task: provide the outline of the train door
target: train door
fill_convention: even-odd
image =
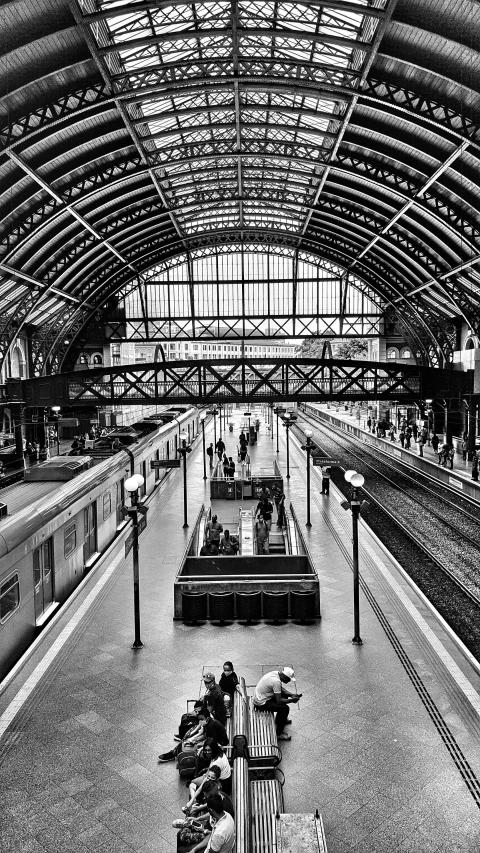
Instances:
[[[142,496],[145,496],[147,492],[147,462],[143,460],[142,465],[142,475],[144,479],[144,483],[142,487],[141,492]]]
[[[40,620],[43,614],[50,606],[53,602],[53,547],[52,538],[49,539],[33,551],[34,596],[35,614],[36,621]]]
[[[124,487],[124,479],[122,478],[116,487],[116,517],[117,527],[119,527],[125,520],[123,513],[123,508],[125,500]]]
[[[88,505],[84,510],[84,544],[83,548],[84,552],[84,565],[87,565],[91,557],[96,553],[97,537],[97,532],[96,503],[95,501]]]
[[[155,482],[159,481],[160,475],[160,471],[157,467],[155,470]],[[155,453],[155,458],[158,462],[160,459],[160,451],[158,448]]]

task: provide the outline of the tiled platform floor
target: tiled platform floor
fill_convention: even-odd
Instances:
[[[227,658],[250,679],[262,664],[293,664],[303,698],[293,711],[292,742],[282,744],[286,811],[322,811],[330,853],[478,851],[480,846],[480,752],[480,680],[366,530],[361,531],[361,569],[374,599],[361,598],[361,630],[364,646],[352,646],[352,577],[350,567],[350,516],[340,508],[334,488],[329,498],[318,495],[317,472],[312,470],[312,527],[306,536],[320,575],[323,619],[315,625],[187,626],[172,620],[174,576],[189,533],[183,530],[183,497],[181,472],[175,472],[153,502],[140,550],[143,651],[133,652],[132,557],[98,571],[15,680],[0,696],[0,733],[9,713],[10,725],[0,738],[0,850],[27,853],[131,853],[166,853],[175,849],[175,830],[170,827],[187,797],[173,764],[157,765],[157,753],[168,749],[186,698],[198,695],[202,664],[219,666]],[[202,501],[208,505],[200,442],[189,458],[189,518],[192,522]],[[287,491],[301,519],[305,517],[305,459],[294,438],[291,442],[291,479]],[[262,426],[257,447],[251,448],[252,462],[273,460],[275,444]],[[219,518],[232,519],[236,503],[216,501]],[[457,765],[462,759],[471,769],[471,793]],[[227,435],[227,451],[234,455],[238,429]],[[371,604],[387,619],[388,637]],[[284,433],[280,440],[280,465],[285,457]],[[82,607],[98,592],[82,619]],[[30,694],[27,689],[33,678],[39,681]]]

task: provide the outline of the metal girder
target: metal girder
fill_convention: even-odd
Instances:
[[[346,111],[330,156],[329,162],[321,177],[314,199],[314,206],[316,206],[324,187],[329,174],[330,169],[336,156],[352,115],[359,96],[358,89],[352,99]],[[391,18],[397,2],[397,0],[389,0],[385,10],[384,16],[378,27],[373,41],[367,55],[367,60],[364,65],[359,79],[358,88],[361,88],[365,82],[377,52],[388,22]],[[302,229],[301,238],[306,234],[311,216],[311,211],[307,215]]]
[[[207,404],[223,401],[230,402],[325,400],[394,400],[412,401],[431,397],[457,399],[473,391],[473,372],[468,373],[389,363],[348,361],[329,359],[243,359],[232,360],[169,362],[97,368],[35,379],[13,382],[3,388],[10,402],[21,402],[30,406],[87,406],[181,402]]]
[[[106,8],[94,12],[86,13],[84,17],[87,22],[92,24],[118,16],[119,13],[125,14],[127,13],[166,9],[175,6],[186,5],[186,0],[146,0],[146,2],[130,3],[123,3],[120,5],[112,5]],[[358,4],[339,0],[331,0],[331,2],[326,3],[319,0],[295,0],[295,5],[313,8],[322,9],[326,7],[330,9],[337,9],[344,12],[358,14],[359,11],[369,17],[382,19],[385,14],[383,9],[370,6],[363,7],[359,10]]]

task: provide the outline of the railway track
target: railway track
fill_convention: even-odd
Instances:
[[[304,420],[313,431],[313,439],[321,451],[328,456],[337,456],[341,453],[344,466],[358,470],[364,475],[367,488],[363,488],[371,503],[362,516],[430,600],[478,660],[480,656],[480,508],[463,497],[457,503],[452,499],[458,497],[439,483],[435,494],[430,478],[425,485],[396,461],[393,465],[391,458],[379,459],[377,450],[364,445],[358,446],[347,436],[307,415]],[[346,495],[349,488],[341,473],[334,470],[331,475],[336,486]],[[301,432],[298,425],[292,429]],[[446,521],[445,512],[450,516]]]

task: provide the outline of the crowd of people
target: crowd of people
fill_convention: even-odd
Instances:
[[[177,850],[195,852],[205,850],[214,853],[231,853],[235,843],[234,809],[231,798],[232,770],[224,749],[228,742],[226,719],[231,713],[235,691],[239,693],[246,702],[232,661],[225,661],[219,683],[212,672],[204,672],[203,679],[205,692],[195,705],[191,725],[181,723],[175,736],[176,746],[171,750],[159,755],[159,763],[175,761],[180,764],[182,755],[190,753],[194,756],[193,778],[188,782],[189,798],[182,810],[184,816],[173,821],[173,827],[178,829]]]
[[[232,782],[232,769],[224,749],[228,742],[226,720],[232,709],[235,692],[239,693],[244,702],[248,698],[243,692],[232,662],[225,661],[218,685],[213,672],[204,672],[203,679],[205,693],[195,704],[193,716],[189,722],[181,722],[178,731],[174,736],[175,747],[157,757],[160,763],[176,761],[179,771],[184,754],[193,756],[193,778],[187,782],[190,797],[182,809],[183,817],[173,820],[172,827],[178,830],[177,849],[180,853],[198,853],[202,850],[213,853],[232,853],[235,843],[234,805],[231,798]],[[289,705],[298,703],[302,694],[297,693],[294,670],[286,665],[282,670],[275,670],[264,674],[257,683],[253,697],[253,705],[260,711],[269,711],[275,713],[275,724],[278,740],[287,741],[292,737],[283,730],[291,721],[289,717]]]

